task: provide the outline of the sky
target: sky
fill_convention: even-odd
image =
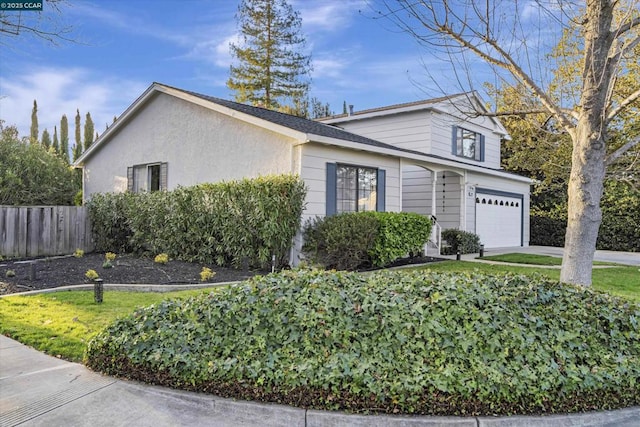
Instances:
[[[45,2],[42,14],[22,11],[24,18],[50,20],[58,26],[71,29],[64,36],[72,41],[57,40],[55,44],[24,34],[2,37],[0,47],[0,118],[8,125],[17,125],[22,137],[29,134],[33,101],[37,100],[40,135],[45,128],[52,134],[64,113],[69,120],[72,143],[74,116],[79,109],[83,123],[89,111],[99,134],[153,83],[157,82],[225,99],[233,99],[233,93],[226,86],[232,59],[228,43],[238,40],[239,35],[235,16],[240,0],[66,0],[56,12]],[[341,113],[344,101],[358,110],[426,99],[460,91],[446,58],[419,45],[387,19],[375,19],[375,14],[365,0],[289,0],[290,5],[302,15],[302,30],[313,65],[310,95],[329,105],[334,113]]]

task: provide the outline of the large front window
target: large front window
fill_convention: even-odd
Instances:
[[[366,168],[353,166],[337,165],[337,212],[340,213],[346,212],[375,211],[377,199],[377,170],[372,168]]]

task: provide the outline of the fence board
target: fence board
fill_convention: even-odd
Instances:
[[[0,255],[4,257],[32,257],[61,255],[73,253],[77,248],[88,252],[94,251],[94,247],[89,218],[86,207],[66,206],[36,206],[30,207],[0,206]]]

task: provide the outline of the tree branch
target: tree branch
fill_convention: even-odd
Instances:
[[[614,163],[626,152],[632,148],[640,143],[640,136],[639,136],[632,139],[610,154],[605,158],[605,166],[608,166]]]
[[[640,99],[640,89],[638,89],[621,102],[618,106],[609,112],[607,116],[607,121],[612,119],[627,107],[634,102]]]

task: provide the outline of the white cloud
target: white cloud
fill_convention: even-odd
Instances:
[[[348,27],[358,11],[366,7],[366,3],[362,0],[345,0],[343,1],[333,0],[318,2],[292,2],[293,9],[299,11],[301,15],[303,28],[304,32],[328,31],[332,31]]]
[[[37,100],[38,110],[39,134],[46,128],[53,136],[54,126],[59,126],[62,115],[66,114],[70,124],[70,140],[74,143],[74,118],[79,108],[83,126],[86,114],[90,112],[96,131],[103,133],[106,124],[111,124],[114,116],[122,113],[149,84],[105,76],[100,76],[93,72],[82,68],[42,68],[10,78],[0,78],[0,117],[8,125],[16,124],[22,136],[29,136],[33,101]]]

